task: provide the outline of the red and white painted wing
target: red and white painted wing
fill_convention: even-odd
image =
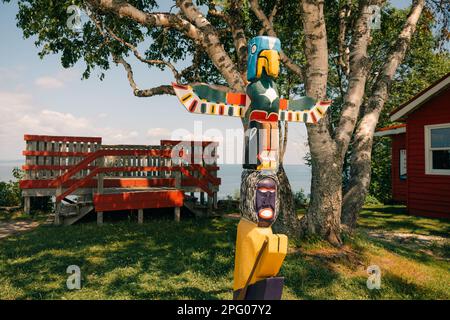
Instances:
[[[247,108],[248,107],[240,105],[234,104],[230,104],[211,102],[205,100],[198,97],[191,86],[172,83],[175,92],[178,98],[188,111],[192,113],[214,115],[218,115],[239,117],[243,118],[245,115]]]
[[[323,118],[332,102],[331,100],[329,101],[319,101],[309,110],[296,111],[290,110],[279,110],[279,117],[280,121],[299,122],[310,123],[315,124],[319,122],[321,118]]]

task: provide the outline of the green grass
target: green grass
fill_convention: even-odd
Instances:
[[[93,222],[66,227],[41,226],[34,230],[20,235],[12,236],[0,241],[0,299],[232,299],[231,289],[234,258],[234,246],[237,220],[217,218],[213,219],[184,220],[178,224],[170,220],[152,219],[141,225],[131,222],[114,222],[98,227]],[[283,299],[450,299],[450,277],[448,250],[437,250],[430,252],[416,251],[408,245],[368,237],[367,229],[372,228],[395,231],[402,230],[419,234],[443,234],[448,232],[449,222],[410,217],[395,212],[391,216],[387,207],[365,209],[360,218],[361,229],[356,235],[345,239],[345,246],[341,249],[336,249],[321,241],[307,241],[296,247],[291,247],[280,274],[286,278]],[[82,289],[73,291],[66,290],[66,268],[70,265],[79,265],[82,273]],[[380,265],[382,272],[382,285],[380,290],[369,290],[366,286],[366,267],[372,264]]]
[[[446,219],[429,218],[410,216],[406,214],[406,208],[402,206],[373,206],[371,207],[367,207],[361,214],[358,223],[361,227],[373,230],[380,230],[410,233],[421,235],[434,235],[448,237],[450,234],[450,221]]]

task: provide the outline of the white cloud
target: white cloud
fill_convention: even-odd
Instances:
[[[40,87],[46,89],[56,89],[64,87],[64,82],[54,77],[48,76],[42,76],[44,77],[40,77],[35,80],[35,84]]]
[[[22,76],[26,69],[23,65],[15,65],[17,66],[4,67],[0,67],[0,82],[1,84],[5,83],[5,84],[13,82],[17,82]]]
[[[156,138],[165,137],[169,137],[171,133],[171,131],[166,128],[150,128],[152,129],[148,129],[147,134],[148,137],[158,137]]]
[[[160,144],[160,140],[170,139],[172,133],[169,129],[165,128],[152,128],[148,129],[146,134],[147,138],[148,138],[146,143],[152,145],[158,145]]]
[[[46,89],[59,89],[64,87],[66,83],[75,79],[80,74],[74,69],[65,69],[54,75],[47,75],[39,77],[34,82],[38,87]]]

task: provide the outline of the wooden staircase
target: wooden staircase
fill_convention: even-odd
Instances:
[[[210,215],[210,208],[208,208],[208,205],[203,205],[205,204],[198,203],[196,198],[190,196],[186,196],[184,202],[184,207],[190,211],[196,217],[206,217]]]
[[[84,202],[67,203],[65,204],[61,203],[59,210],[59,215],[55,215],[55,218],[58,217],[59,221],[55,221],[55,224],[70,225],[76,222],[88,214],[94,211],[94,205],[92,201],[88,202],[82,201]]]

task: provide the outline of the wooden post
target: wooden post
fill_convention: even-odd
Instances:
[[[103,194],[104,188],[104,173],[99,173],[97,176],[97,190],[98,194]],[[99,159],[98,164],[99,167],[102,168],[105,166],[105,157],[101,157],[103,158]]]
[[[60,214],[61,206],[61,202],[56,202],[55,205],[55,213],[54,224],[56,225],[60,225]]]
[[[27,164],[32,165],[37,165],[37,157],[35,156],[30,156],[28,157],[27,158]],[[30,173],[30,179],[35,180],[35,179],[39,179],[38,177],[37,170],[31,170]],[[35,141],[31,141],[30,146],[30,151],[37,151],[37,142]]]
[[[207,210],[207,214],[209,217],[212,213],[213,205],[213,201],[214,201],[213,197],[208,195]]]
[[[179,171],[174,171],[175,179],[175,188],[177,189],[181,189],[181,172]],[[180,221],[181,213],[180,207],[175,207],[174,212],[174,217],[176,222],[178,222]]]
[[[182,208],[178,207],[175,207],[174,210],[174,217],[176,222],[180,222],[180,221],[181,213],[180,215],[181,210],[180,209]]]
[[[60,225],[60,219],[61,205],[62,207],[61,201],[56,201],[55,206],[55,215],[54,224],[56,225]],[[57,187],[56,193],[56,197],[57,197],[62,194],[62,187],[61,185]]]
[[[175,188],[177,189],[181,189],[181,172],[179,171],[174,171],[175,181]]]
[[[24,199],[24,213],[28,215],[31,213],[31,198],[29,196],[25,196]]]
[[[212,212],[214,205],[214,193],[211,197],[208,193],[208,208],[207,213],[208,211],[208,216],[210,216]],[[212,184],[210,183],[208,183],[208,189],[211,190],[212,190]]]
[[[45,156],[44,164],[50,166],[53,164],[53,157],[49,156],[47,156],[46,158]],[[53,172],[50,170],[44,170],[46,179],[52,179],[53,177]],[[52,151],[52,143],[51,141],[47,141],[45,151],[51,152]]]
[[[143,209],[139,209],[138,212],[138,222],[139,224],[143,224],[144,218],[144,214]]]
[[[200,202],[203,206],[205,203],[205,196],[204,192],[200,192]]]
[[[213,209],[218,209],[218,203],[217,203],[218,201],[217,196],[217,192],[214,192],[213,197]]]
[[[38,144],[38,151],[46,151],[45,146],[46,141],[39,141]],[[45,165],[45,156],[38,156],[37,164],[40,165]],[[42,179],[47,179],[45,170],[39,170],[39,178]]]
[[[102,225],[103,223],[103,212],[97,212],[97,225]]]

